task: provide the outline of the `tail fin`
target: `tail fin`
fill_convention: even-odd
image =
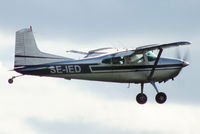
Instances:
[[[55,55],[50,54],[41,52],[37,47],[34,36],[32,30],[32,28],[27,28],[29,29],[23,29],[16,32],[15,52],[15,59],[14,66],[16,67],[20,66],[33,65],[43,64],[47,63],[63,61],[72,60],[72,59]]]

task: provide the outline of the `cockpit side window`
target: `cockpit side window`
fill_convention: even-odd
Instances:
[[[156,56],[152,51],[148,51],[144,54],[147,56],[148,61],[155,61],[157,57]]]
[[[137,53],[139,54],[134,54],[127,57],[126,58],[126,63],[129,64],[139,64],[144,62],[144,55],[141,53]]]
[[[124,60],[123,57],[115,57],[113,58],[112,59],[112,63],[115,64],[124,64]]]

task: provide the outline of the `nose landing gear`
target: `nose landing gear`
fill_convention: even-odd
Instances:
[[[165,93],[161,92],[159,92],[157,86],[156,87],[155,82],[151,82],[151,83],[155,89],[157,93],[156,97],[155,98],[155,99],[158,104],[162,104],[166,102],[165,101],[167,100],[167,97]],[[143,93],[144,83],[141,83],[141,93],[139,93],[136,97],[136,101],[140,104],[145,104],[147,101],[147,96]]]

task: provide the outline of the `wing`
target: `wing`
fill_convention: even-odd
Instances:
[[[82,54],[83,55],[87,55],[89,53],[80,51],[74,50],[65,51],[68,53],[68,52],[73,53]]]
[[[103,50],[114,49],[110,47],[105,47],[107,48],[101,48],[92,50],[91,49],[85,57],[95,56],[108,53],[109,52],[100,52]]]
[[[110,47],[105,47],[107,48],[101,48],[88,51],[90,52],[86,52],[74,50],[65,51],[67,52],[80,54],[85,55],[87,55],[84,57],[89,57],[93,55],[99,55],[108,53],[106,52],[98,52],[100,51],[110,49],[114,49]]]
[[[190,42],[182,41],[181,42],[177,42],[164,44],[156,44],[148,45],[140,47],[137,47],[135,50],[135,52],[139,52],[151,50],[159,49],[163,49],[167,48],[176,47],[184,45],[190,45],[191,43]]]
[[[98,51],[100,51],[110,49],[114,49],[111,47],[105,47],[107,48],[102,48],[91,50],[87,53],[94,53]]]

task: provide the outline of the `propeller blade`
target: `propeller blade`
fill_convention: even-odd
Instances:
[[[181,56],[180,49],[178,47],[176,50],[176,58],[178,59],[182,59]]]
[[[184,51],[183,50],[184,54],[182,52],[181,54],[180,48],[177,48],[176,51],[176,56],[174,56],[178,59],[180,59],[184,61],[188,61],[190,57],[190,52],[188,48]]]
[[[183,60],[186,61],[190,59],[190,53],[189,49],[187,49],[184,55]]]

